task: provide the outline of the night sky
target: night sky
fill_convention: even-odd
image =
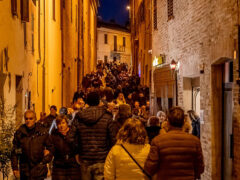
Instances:
[[[115,19],[116,23],[120,24],[125,25],[126,21],[130,20],[129,19],[129,16],[128,11],[126,8],[128,4],[129,0],[100,0],[100,7],[98,13],[99,13],[98,16],[101,16],[103,20],[108,22],[109,20],[114,19]]]

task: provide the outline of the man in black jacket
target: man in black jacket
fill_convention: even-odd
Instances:
[[[87,95],[87,103],[89,107],[79,112],[76,116],[72,124],[72,127],[70,131],[67,136],[68,140],[73,143],[76,138],[78,138],[78,150],[80,159],[81,167],[82,180],[97,179],[103,179],[103,172],[105,159],[110,149],[114,144],[116,135],[114,131],[112,119],[112,115],[107,111],[105,106],[99,106],[100,98],[97,92],[92,92]]]
[[[52,146],[49,140],[49,136],[47,130],[40,125],[36,123],[36,113],[31,110],[27,110],[24,115],[25,120],[25,124],[24,124],[15,132],[13,142],[13,146],[11,158],[12,169],[14,174],[16,178],[20,178],[22,180],[42,180],[46,177],[48,170],[46,164],[50,162],[52,158],[50,151]]]

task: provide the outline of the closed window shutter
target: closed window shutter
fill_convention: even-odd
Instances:
[[[168,20],[170,20],[174,18],[173,11],[173,0],[168,0]]]
[[[11,6],[12,14],[13,16],[17,16],[17,0],[11,0]]]
[[[157,0],[154,0],[154,13],[153,11],[154,15],[153,13],[154,23],[154,30],[157,30]]]
[[[53,20],[56,21],[56,15],[55,10],[56,12],[56,8],[55,5],[56,7],[55,0],[52,0],[52,6],[53,10],[52,8],[53,16]]]
[[[21,0],[21,20],[25,22],[29,22],[29,0]]]

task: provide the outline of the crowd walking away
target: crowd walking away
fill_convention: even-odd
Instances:
[[[89,73],[83,78],[81,86],[79,86],[71,101],[71,107],[59,107],[60,109],[54,105],[50,106],[50,113],[47,117],[45,112],[40,113],[40,119],[38,120],[35,112],[29,108],[24,114],[25,122],[15,131],[13,142],[13,147],[11,155],[11,163],[14,176],[18,179],[23,180],[43,180],[48,177],[54,180],[145,180],[149,179],[168,180],[191,180],[200,179],[201,175],[204,171],[204,162],[200,140],[200,124],[199,116],[192,110],[185,111],[180,107],[173,107],[165,112],[160,111],[156,114],[150,114],[149,91],[149,87],[140,85],[140,78],[131,71],[127,64],[114,61],[110,63],[99,63],[96,68],[96,72]]]

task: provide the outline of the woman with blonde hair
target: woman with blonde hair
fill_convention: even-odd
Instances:
[[[129,118],[124,124],[117,134],[117,142],[115,146],[111,149],[106,159],[104,167],[104,176],[105,180],[124,180],[128,179],[135,180],[142,180],[149,179],[148,174],[143,170],[144,164],[148,155],[150,149],[150,145],[148,144],[148,140],[147,133],[144,126],[140,120]]]

